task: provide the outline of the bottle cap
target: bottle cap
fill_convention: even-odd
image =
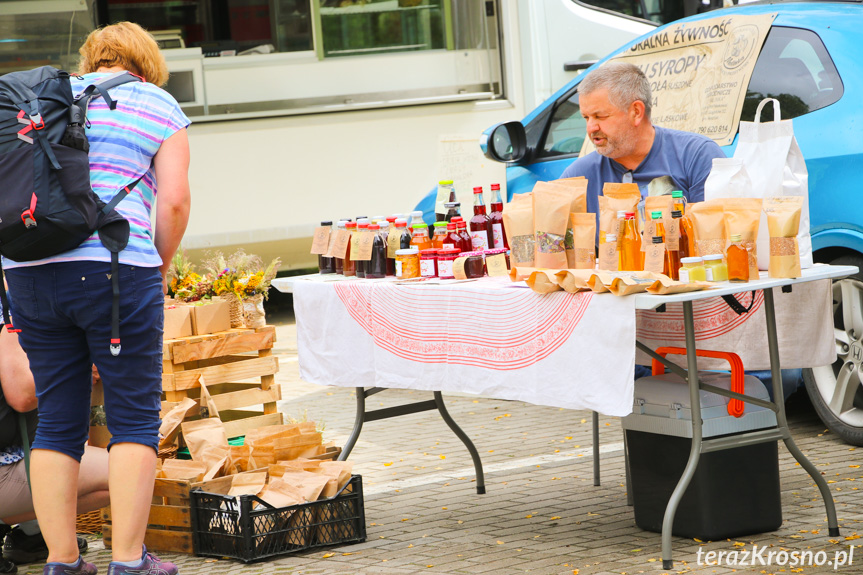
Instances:
[[[448,222],[444,221],[436,221],[438,222],[434,222],[433,226],[436,228],[444,228],[447,226]]]
[[[396,216],[388,216],[390,217],[386,217],[386,221],[389,223],[393,223],[397,220]]]
[[[385,220],[385,217],[382,215],[377,215],[372,217],[372,220],[377,221],[381,220]]]
[[[662,212],[660,211],[652,211],[651,214],[652,219],[658,219],[662,218]]]
[[[457,226],[455,223],[449,222],[451,223],[447,223],[447,229],[448,231],[452,231],[456,230]]]
[[[457,227],[457,229],[466,229],[467,225],[463,220],[461,220],[456,223]]]
[[[348,229],[356,229],[357,227],[357,223],[348,221],[350,222],[346,222],[345,227]]]
[[[673,210],[671,213],[672,218],[682,218],[683,214],[681,211],[677,210]]]
[[[702,263],[702,260],[703,261],[701,257],[693,256],[695,257],[688,257],[682,258],[680,259],[681,263],[686,264],[695,264]]]
[[[624,210],[621,210],[617,211],[617,217],[618,219],[625,218],[626,214],[626,211]]]
[[[370,225],[366,222],[361,222],[357,224],[357,225],[359,229],[367,229],[369,226]]]
[[[720,254],[712,254],[708,255],[705,255],[701,258],[705,261],[711,261],[722,260],[724,255]]]
[[[397,213],[398,214],[393,214],[396,219],[406,219],[406,218],[405,214]]]
[[[322,221],[320,225],[323,226],[332,226],[332,221]]]
[[[372,224],[368,226],[368,229],[373,231],[381,229],[379,224]]]
[[[414,218],[422,218],[423,214],[423,212],[421,211],[412,211],[411,213],[411,217]]]
[[[476,194],[482,194],[483,192],[482,187],[474,187],[473,189],[473,193]]]
[[[493,185],[492,183],[490,189],[493,191],[499,191],[500,189],[500,184],[494,183]]]
[[[505,254],[508,250],[505,248],[492,248],[494,249],[489,249],[484,251],[484,254],[487,256],[502,254]]]
[[[443,249],[438,251],[438,256],[445,256],[443,257],[457,255],[461,253],[459,249],[458,249],[452,248],[454,249]]]
[[[625,218],[627,219],[631,219],[635,218],[635,212],[626,212],[625,214]]]
[[[441,180],[440,182],[439,180],[439,185],[451,185],[453,184],[453,180]]]
[[[480,251],[472,251],[470,252],[463,252],[459,255],[462,257],[482,257],[483,253]]]
[[[366,224],[370,223],[369,219],[366,217],[359,217],[361,218],[357,218],[357,223],[360,224]]]
[[[617,238],[616,234],[611,233],[611,234],[606,233],[605,238],[605,242],[607,243],[616,242]]]
[[[367,219],[369,217],[365,216],[359,216],[357,217],[357,221],[358,223],[360,219],[365,219],[363,218]]]
[[[337,228],[341,229],[345,229],[347,221],[341,220],[337,222]]]
[[[431,257],[437,255],[439,251],[437,248],[431,248],[429,249],[421,250],[420,253],[421,256]]]
[[[454,216],[456,217],[451,218],[451,223],[457,223],[463,221],[463,217],[461,216]]]
[[[741,234],[731,234],[730,238],[729,238],[731,242],[739,242],[743,239]]]
[[[663,243],[663,238],[660,236],[653,236],[652,239],[652,243],[655,244],[659,244]]]
[[[414,247],[409,248],[401,249],[400,249],[395,252],[397,256],[400,255],[405,256],[414,255],[418,254],[418,248]]]
[[[395,227],[406,227],[408,221],[402,218],[399,218],[395,220]]]
[[[683,192],[679,190],[673,190],[671,194],[673,198],[682,198],[683,196]]]
[[[421,223],[417,223],[413,224],[413,228],[416,230],[417,229],[426,229],[429,227],[423,222],[419,222]]]
[[[443,204],[445,208],[449,209],[453,209],[459,207],[460,207],[460,202],[446,202]]]

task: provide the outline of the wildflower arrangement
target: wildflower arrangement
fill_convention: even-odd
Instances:
[[[177,299],[183,301],[196,301],[211,297],[212,287],[212,282],[207,276],[202,276],[194,271],[194,266],[187,257],[185,251],[181,247],[175,255],[168,273],[170,293]]]
[[[260,257],[246,253],[241,249],[226,258],[219,251],[207,259],[205,264],[212,279],[212,294],[219,296],[231,293],[241,300],[260,294],[267,298],[268,290],[280,264],[280,259],[276,258],[265,268]]]

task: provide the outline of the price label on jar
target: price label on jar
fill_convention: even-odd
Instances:
[[[509,272],[506,266],[506,254],[501,253],[490,256],[485,259],[487,270],[489,276],[508,276]]]
[[[455,259],[453,263],[453,275],[455,279],[468,279],[464,268],[468,258],[466,257],[460,257]]]
[[[367,261],[371,260],[372,250],[375,234],[368,232],[360,232],[354,239],[356,242],[356,250],[352,244],[352,254],[356,253],[356,257],[351,258],[358,261]]]
[[[330,226],[318,226],[315,230],[310,254],[322,255],[326,254],[329,246],[330,232]]]
[[[680,222],[681,218],[670,218],[667,220],[666,231],[666,246],[668,251],[679,251],[680,229]]]
[[[400,248],[400,234],[395,228],[389,231],[389,235],[387,237],[387,258],[394,259],[396,256],[395,252]]]
[[[617,244],[606,242],[599,245],[599,259],[598,268],[602,270],[618,271],[619,267],[619,261],[617,249]]]
[[[645,251],[644,267],[644,271],[649,271],[662,274],[663,270],[665,258],[665,243],[653,243],[648,245]]]

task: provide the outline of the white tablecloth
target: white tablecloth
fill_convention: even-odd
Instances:
[[[389,281],[316,282],[299,280],[294,287],[294,306],[297,322],[300,375],[306,381],[325,385],[380,387],[459,392],[565,408],[594,410],[619,417],[632,412],[635,341],[635,311],[633,299],[587,293],[569,294],[562,292],[544,295],[487,278],[476,282],[444,285],[398,285]]]

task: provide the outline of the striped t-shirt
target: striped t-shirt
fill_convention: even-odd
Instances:
[[[156,196],[155,170],[152,161],[162,142],[178,131],[188,126],[190,122],[176,101],[170,94],[150,83],[134,82],[121,85],[109,90],[111,97],[117,102],[115,110],[110,110],[102,97],[93,98],[89,104],[87,117],[90,125],[86,131],[90,146],[89,156],[91,185],[95,193],[106,203],[123,187],[144,176],[131,193],[118,204],[116,210],[129,221],[131,233],[127,247],[119,253],[119,263],[143,267],[158,267],[163,263],[153,244],[153,232],[150,215]],[[3,258],[3,268],[10,268],[73,261],[99,261],[110,262],[110,253],[102,244],[95,233],[77,248],[52,257],[34,261],[16,262]],[[72,93],[76,96],[97,79],[111,75],[106,73],[89,73],[80,78],[72,77]]]

